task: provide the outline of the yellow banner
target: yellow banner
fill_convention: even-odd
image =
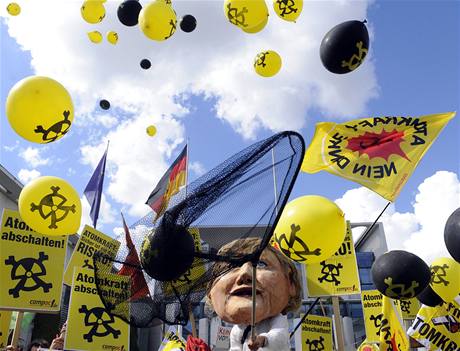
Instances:
[[[65,350],[104,351],[110,350],[115,351],[129,350],[129,333],[130,329],[127,323],[113,316],[108,309],[104,307],[98,294],[93,270],[76,267],[74,272],[68,316],[68,322],[65,340]],[[110,290],[112,294],[129,294],[130,288],[129,277],[114,274],[112,277],[106,277],[98,283],[104,286],[110,286]]]
[[[399,305],[402,315],[403,319],[415,319],[420,308],[420,302],[415,298],[411,298],[413,299],[401,300],[394,300],[395,304]]]
[[[197,281],[198,278],[202,277],[205,273],[205,267],[202,262],[201,258],[195,258],[191,266],[182,276],[177,279],[170,282],[163,283],[162,286],[163,290],[166,295],[172,295],[176,291],[179,293],[186,293],[190,288],[191,284]],[[198,228],[189,228],[188,231],[193,237],[196,252],[201,252],[201,241],[199,232]]]
[[[333,350],[332,345],[332,319],[328,317],[319,316],[313,315],[309,315],[302,324],[301,341],[302,339],[302,351],[327,350]]]
[[[6,348],[8,339],[10,322],[12,313],[11,311],[0,310],[0,349]]]
[[[449,350],[456,351],[460,349],[460,309],[456,307],[453,303],[443,303],[443,305],[436,307],[422,306],[416,318],[406,333],[426,347],[427,351],[447,351]]]
[[[120,245],[118,241],[87,225],[85,225],[67,266],[64,276],[64,284],[69,286],[72,284],[73,272],[75,267],[81,267],[90,269],[94,269],[93,264],[93,255],[97,250],[108,256],[115,258]],[[111,266],[113,262],[107,262],[107,264]]]
[[[328,296],[332,295],[334,296],[355,294],[360,292],[360,285],[358,267],[357,269],[356,255],[353,242],[350,224],[348,221],[347,226],[347,232],[343,243],[334,256],[326,260],[316,264],[311,264],[306,266],[307,285],[309,297]]]
[[[0,300],[0,308],[23,311],[58,312],[60,308],[60,303],[62,287],[63,269],[66,255],[67,237],[63,236],[46,236],[33,231],[20,217],[18,212],[4,208],[2,218],[2,230],[0,240],[0,275],[1,279]]]
[[[172,326],[170,326],[162,341],[158,351],[185,351],[186,349],[186,342],[181,336],[177,334],[175,330],[176,328]]]
[[[400,311],[394,302],[394,300],[386,296],[383,296],[383,311],[382,309],[383,316],[380,328],[379,327],[380,347],[380,351],[408,351],[410,347],[409,339],[404,328],[403,320]]]
[[[324,170],[356,182],[376,192],[388,200],[394,201],[420,160],[450,119],[455,116],[455,112],[427,115],[419,117],[405,117],[399,116],[375,117],[353,120],[340,124],[329,122],[317,123],[314,137],[306,152],[302,166],[303,172],[314,173]]]

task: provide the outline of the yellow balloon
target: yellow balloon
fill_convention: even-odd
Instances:
[[[166,40],[173,35],[176,29],[177,20],[175,12],[170,5],[166,4],[163,0],[156,0],[143,7],[139,15],[139,25],[144,35],[153,40],[160,41]]]
[[[97,44],[101,42],[102,40],[102,34],[98,31],[87,32],[89,40],[92,42]]]
[[[6,102],[6,114],[10,124],[17,134],[26,139],[32,142],[39,143],[47,143],[52,142],[60,138],[67,133],[71,126],[74,115],[74,109],[71,97],[65,88],[58,82],[50,78],[41,76],[31,76],[23,79],[15,84],[9,93]]]
[[[244,32],[252,34],[257,33],[264,29],[268,21],[269,16],[267,16],[265,20],[260,23],[259,25],[249,28],[241,28]]]
[[[21,11],[20,5],[14,2],[7,4],[7,11],[10,15],[15,16],[19,15]]]
[[[114,45],[117,43],[118,39],[118,35],[117,33],[113,31],[109,31],[107,34],[107,38],[108,42]]]
[[[157,130],[155,126],[153,125],[151,125],[146,128],[146,130],[147,134],[152,137],[156,134]]]
[[[306,264],[317,263],[329,258],[337,251],[344,240],[346,231],[346,223],[343,212],[335,203],[324,197],[313,195],[303,196],[293,200],[286,205],[274,232],[274,240],[277,246],[282,253],[294,261]]]
[[[47,235],[68,235],[75,234],[79,228],[81,219],[81,204],[79,194],[71,185],[61,178],[50,176],[44,176],[36,179],[27,184],[22,190],[19,197],[18,204],[20,216],[26,223],[29,226],[39,233]]]
[[[300,15],[303,8],[303,0],[273,0],[273,7],[276,14],[282,19],[288,21],[294,22]]]
[[[96,0],[85,0],[81,8],[81,15],[83,19],[87,22],[91,24],[95,24],[100,22],[104,19],[105,15],[105,8],[103,4],[106,1]]]
[[[433,261],[430,266],[431,276],[430,286],[444,301],[448,303],[453,301],[460,293],[460,263],[449,257],[441,257]]]
[[[271,77],[277,74],[281,68],[282,62],[281,58],[277,52],[270,50],[259,53],[254,60],[254,68],[257,73],[261,76],[266,77]]]
[[[250,29],[254,27],[258,26],[262,23],[267,20],[268,13],[268,9],[266,4],[264,0],[224,0],[224,11],[225,15],[229,22],[243,29]]]

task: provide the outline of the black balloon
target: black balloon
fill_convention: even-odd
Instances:
[[[99,104],[102,109],[107,110],[110,108],[110,102],[104,99],[102,100],[100,100]]]
[[[450,215],[446,223],[444,231],[444,238],[447,249],[453,259],[460,263],[460,208],[458,208]]]
[[[354,20],[341,23],[334,27],[326,34],[321,43],[320,48],[320,57],[322,62],[326,69],[333,73],[340,74],[348,73],[360,66],[367,54],[369,47],[369,37],[367,29],[364,22]]]
[[[156,230],[149,233],[144,242],[140,254],[140,260],[142,266],[150,277],[160,281],[169,281],[177,279],[185,273],[191,266],[193,262],[195,249],[192,235],[183,227],[175,225],[167,225],[162,221],[160,225]]]
[[[443,303],[443,301],[436,292],[432,289],[430,285],[428,285],[424,290],[417,295],[417,299],[423,304],[431,307],[435,307]]]
[[[144,69],[149,69],[151,66],[151,62],[147,59],[142,59],[140,63],[140,66]]]
[[[180,22],[180,26],[181,30],[188,33],[193,31],[196,28],[197,22],[195,17],[191,15],[184,15],[181,20]]]
[[[373,281],[377,289],[384,295],[394,299],[407,299],[415,297],[428,286],[431,276],[429,266],[418,256],[406,251],[398,250],[394,250],[386,253],[376,259],[372,266],[371,271]]]
[[[117,16],[121,23],[127,26],[134,26],[138,24],[138,17],[142,7],[138,0],[126,0],[119,5],[117,12]]]

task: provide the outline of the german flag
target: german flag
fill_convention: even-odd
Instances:
[[[155,220],[159,218],[166,210],[168,206],[170,198],[179,192],[180,187],[185,185],[186,181],[187,148],[187,144],[174,162],[160,180],[147,199],[146,204],[149,205],[156,214]]]

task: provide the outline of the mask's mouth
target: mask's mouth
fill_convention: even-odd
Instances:
[[[252,287],[250,286],[243,286],[245,287],[240,287],[233,290],[230,294],[231,296],[248,297],[252,297]],[[261,293],[261,291],[257,289],[256,291],[256,295],[260,295]]]

